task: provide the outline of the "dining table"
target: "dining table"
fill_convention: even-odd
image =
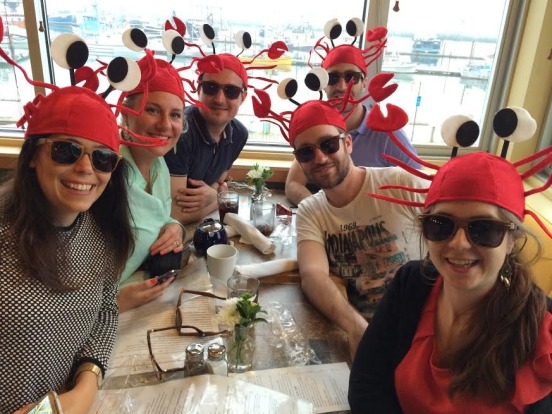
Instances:
[[[346,363],[350,368],[351,362],[346,333],[316,309],[302,291],[299,272],[294,265],[292,270],[261,277],[257,301],[262,308],[270,312],[270,323],[256,323],[254,327],[255,352],[252,367],[252,372],[296,365]],[[189,243],[183,258],[183,266],[174,282],[168,287],[160,298],[134,309],[121,313],[118,337],[112,359],[112,365],[102,388],[106,390],[116,390],[158,383],[160,379],[153,376],[151,361],[144,362],[148,357],[148,351],[144,338],[147,330],[174,325],[176,304],[183,289],[207,290],[221,296],[226,296],[226,283],[209,277],[205,259],[194,251],[193,243]],[[279,203],[291,208],[292,216],[290,232],[291,242],[274,238],[275,250],[269,254],[263,254],[254,245],[240,242],[240,234],[230,238],[229,243],[239,250],[238,265],[253,265],[284,259],[292,263],[296,260],[295,208],[289,203],[282,190],[272,190],[265,202]],[[250,220],[251,192],[244,188],[235,190],[240,193],[239,216],[246,221]],[[285,310],[286,321],[275,326],[274,309]],[[190,241],[199,222],[186,226],[186,237]],[[148,276],[142,272],[136,272],[126,283],[136,282]],[[164,377],[163,382],[183,376],[178,373]],[[207,217],[219,220],[217,210]],[[171,342],[171,351],[179,347],[178,342]],[[181,349],[177,353],[182,356],[185,350]],[[345,409],[331,412],[350,412]],[[221,304],[217,301],[216,310]],[[297,348],[300,354],[297,358]]]

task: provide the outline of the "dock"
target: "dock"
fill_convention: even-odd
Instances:
[[[441,68],[436,67],[434,68],[430,67],[426,66],[428,67],[417,67],[415,71],[415,74],[426,75],[447,76],[452,77],[458,77],[462,76],[460,71],[450,70],[445,70]]]

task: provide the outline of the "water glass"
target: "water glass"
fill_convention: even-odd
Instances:
[[[267,237],[271,235],[274,230],[275,226],[275,204],[270,202],[262,201],[252,203],[251,215],[254,227],[258,229],[263,235]]]
[[[253,297],[255,302],[258,302],[258,294],[260,283],[259,279],[253,277],[249,277],[242,274],[236,271],[227,281],[227,297],[230,298],[235,297],[239,297],[243,294],[249,292]]]

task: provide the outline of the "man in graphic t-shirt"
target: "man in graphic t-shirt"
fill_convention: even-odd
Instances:
[[[424,188],[426,183],[397,167],[374,168],[354,166],[350,155],[352,150],[351,136],[345,132],[346,126],[341,114],[322,101],[310,101],[300,106],[293,113],[289,128],[289,138],[296,159],[309,180],[323,190],[300,203],[297,215],[297,253],[303,289],[313,305],[347,332],[352,357],[364,331],[387,287],[399,267],[410,260],[419,259],[421,255],[416,226],[417,215],[421,213],[418,208],[388,203],[369,196],[368,193],[377,193],[382,185],[392,183],[410,187]],[[342,278],[346,286],[348,299],[342,295],[330,278],[330,273]],[[408,193],[400,197],[422,202],[422,195]],[[387,191],[386,195],[397,197],[399,190]]]

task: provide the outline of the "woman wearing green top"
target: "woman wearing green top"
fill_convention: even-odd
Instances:
[[[171,218],[170,175],[162,155],[174,148],[184,128],[184,91],[181,78],[171,64],[165,61],[147,56],[138,62],[144,74],[144,66],[156,62],[155,75],[150,79],[142,82],[126,96],[124,104],[140,114],[134,115],[126,113],[122,115],[122,125],[137,135],[167,140],[166,144],[159,146],[124,148],[120,153],[130,166],[129,183],[129,194],[135,240],[135,248],[121,276],[121,284],[144,264],[166,262],[152,276],[175,267],[179,268],[184,230],[178,221]],[[160,296],[174,278],[161,283],[154,277],[147,280],[126,285],[121,288],[118,295],[118,304],[121,311],[142,305]],[[136,140],[131,134],[124,134],[126,139]]]

